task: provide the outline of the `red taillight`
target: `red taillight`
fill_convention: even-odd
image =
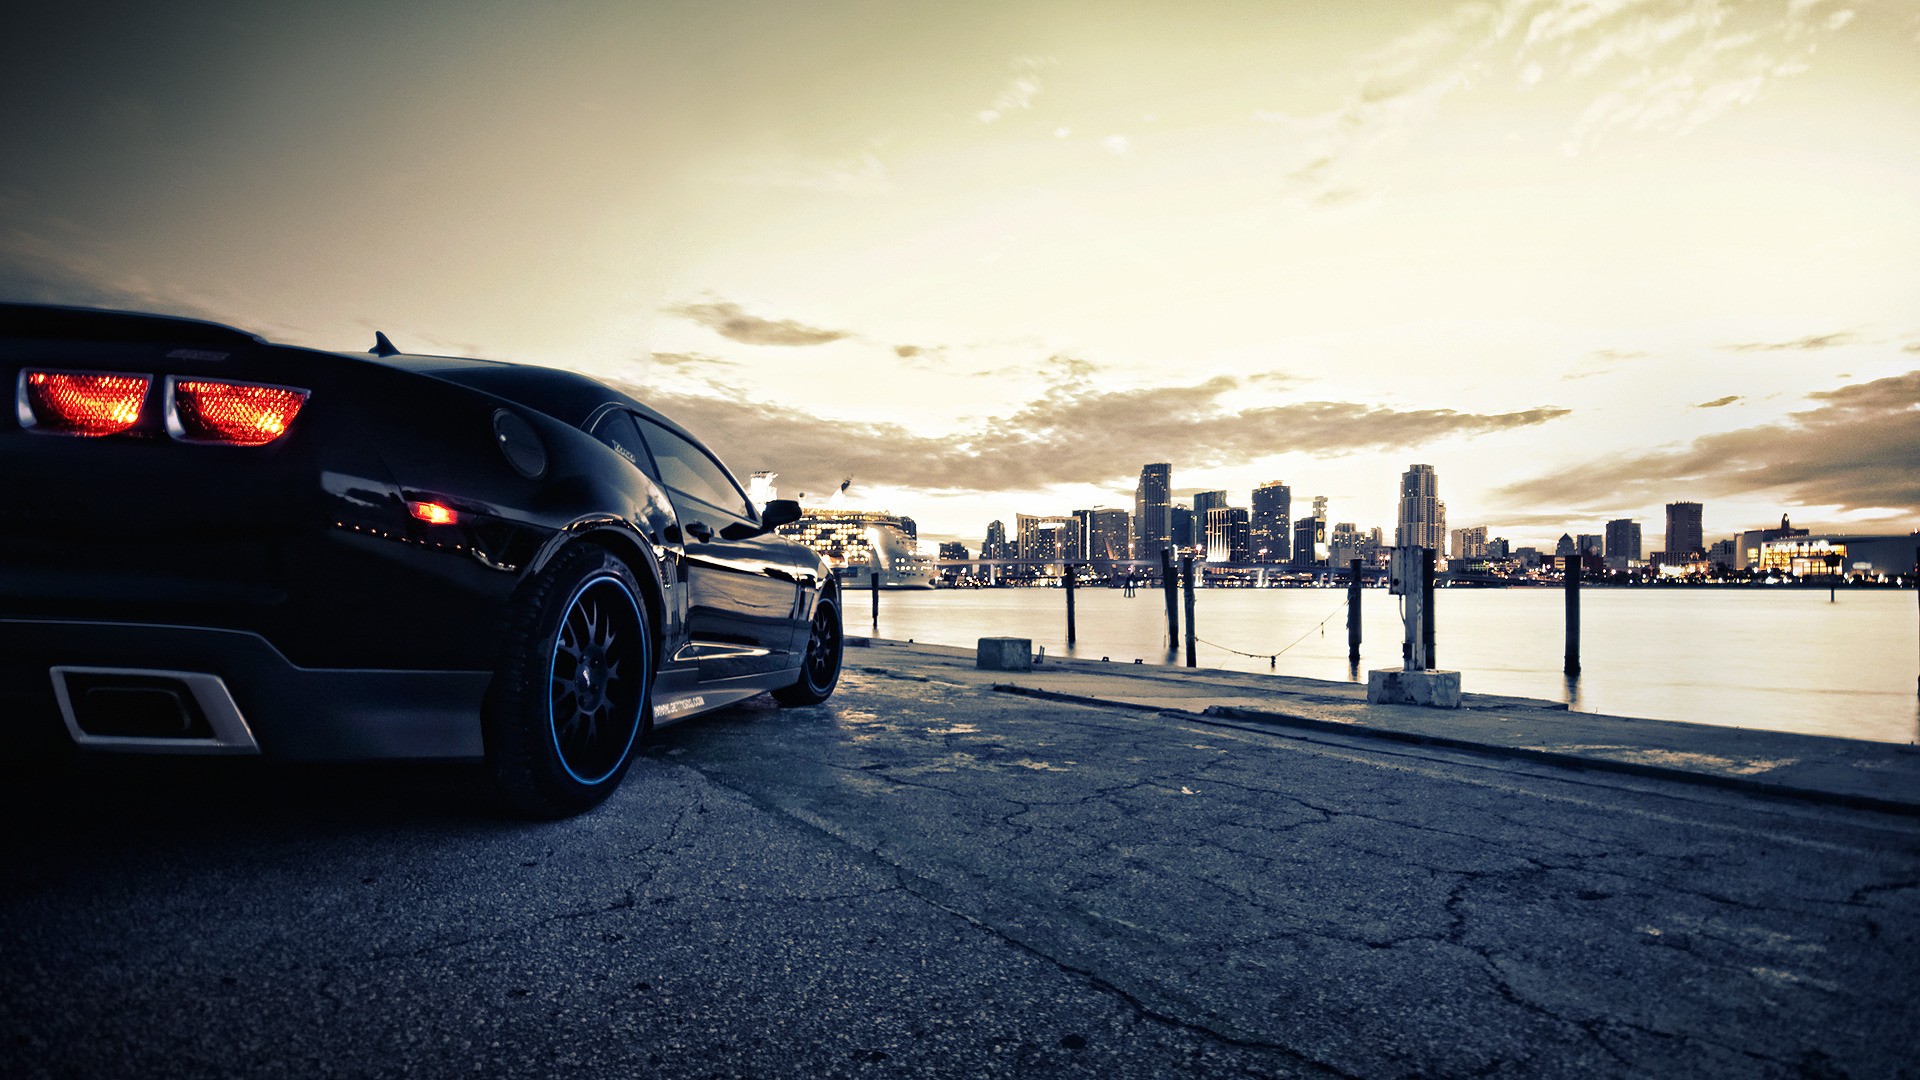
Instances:
[[[452,509],[442,504],[434,502],[410,501],[407,505],[410,513],[413,517],[429,524],[440,525],[455,524],[458,520],[458,514]]]
[[[181,440],[251,446],[272,442],[286,432],[308,396],[308,391],[283,387],[195,379],[177,378],[170,383],[169,432]]]
[[[21,373],[21,395],[25,407],[22,418],[34,427],[62,433],[91,436],[109,435],[128,430],[137,422],[151,379],[140,375],[35,371]]]

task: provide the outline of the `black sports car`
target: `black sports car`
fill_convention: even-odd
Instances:
[[[777,499],[758,511],[723,464],[686,430],[622,392],[582,375],[526,365],[401,354],[381,335],[369,355],[293,348],[206,321],[58,307],[0,304],[0,384],[14,393],[14,420],[0,419],[0,726],[108,752],[254,754],[285,760],[403,759],[482,762],[502,796],[521,812],[552,817],[596,806],[619,783],[647,730],[767,691],[792,706],[825,701],[838,681],[842,636],[836,580],[818,555],[771,532],[800,514],[796,503]]]

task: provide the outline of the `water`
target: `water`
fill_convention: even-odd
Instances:
[[[1920,740],[1920,699],[1916,695],[1920,624],[1913,591],[1844,591],[1832,605],[1823,589],[1587,589],[1582,594],[1582,675],[1575,681],[1563,676],[1564,594],[1558,589],[1445,589],[1436,594],[1436,655],[1441,668],[1461,671],[1465,691],[1549,699],[1583,711],[1905,743]],[[878,628],[871,627],[868,595],[848,594],[847,632],[970,648],[980,636],[1025,636],[1052,655],[1154,664],[1184,663],[1166,651],[1164,594],[1144,587],[1131,598],[1104,587],[1076,589],[1078,645],[1066,649],[1064,590],[1014,588],[882,593]],[[1344,589],[1214,589],[1195,592],[1199,666],[1363,683],[1370,668],[1399,667],[1402,634],[1397,598],[1380,589],[1363,590],[1363,656],[1356,672],[1348,664]],[[1284,649],[1276,664],[1230,652],[1269,653]]]

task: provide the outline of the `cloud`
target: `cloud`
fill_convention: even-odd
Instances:
[[[1452,436],[1480,435],[1542,424],[1569,412],[1548,407],[1498,414],[1463,413],[1448,409],[1405,410],[1347,402],[1312,402],[1234,410],[1221,403],[1241,383],[1226,375],[1191,385],[1107,391],[1093,386],[1091,365],[1057,357],[1056,386],[1010,413],[975,422],[967,429],[942,437],[922,435],[893,423],[823,419],[783,405],[751,401],[738,392],[707,395],[644,389],[639,396],[686,425],[718,449],[736,469],[774,468],[799,490],[822,491],[844,474],[880,479],[889,485],[934,491],[1024,491],[1057,483],[1130,484],[1140,462],[1177,459],[1195,468],[1235,464],[1290,451],[1322,457],[1407,450]]]
[[[723,367],[739,367],[738,362],[697,353],[653,352],[650,358],[655,365],[678,371],[689,371],[695,369]]]
[[[1773,83],[1809,71],[1822,37],[1841,31],[1852,21],[1851,11],[1823,13],[1816,6],[1646,0],[1508,0],[1503,4],[1464,4],[1354,62],[1354,86],[1341,103],[1314,116],[1255,110],[1254,121],[1277,125],[1299,139],[1302,163],[1286,175],[1290,189],[1308,202],[1330,204],[1344,200],[1328,197],[1360,186],[1346,174],[1377,148],[1400,141],[1432,120],[1449,100],[1485,84],[1506,82],[1519,92],[1570,91],[1576,104],[1566,119],[1563,153],[1580,155],[1621,132],[1676,138],[1760,98]]]
[[[1837,506],[1844,510],[1885,509],[1920,514],[1920,471],[1911,466],[1920,459],[1920,370],[1808,395],[1815,406],[1778,423],[1700,437],[1687,446],[1594,461],[1502,487],[1498,494],[1518,506],[1552,505],[1603,513],[1665,500],[1684,492],[1691,497],[1722,497],[1766,494],[1790,505]]]
[[[686,303],[664,309],[669,314],[678,315],[708,327],[728,339],[745,344],[775,346],[810,346],[828,343],[852,336],[850,332],[811,327],[793,320],[773,321],[748,314],[737,304],[731,302]]]
[[[1131,149],[1131,142],[1126,136],[1118,134],[1106,136],[1102,141],[1102,147],[1110,153],[1123,156],[1129,153]]]
[[[1739,395],[1729,395],[1714,400],[1697,404],[1694,408],[1705,409],[1720,408],[1734,403],[1744,399]]]
[[[1837,332],[1820,335],[1811,335],[1785,342],[1755,342],[1732,344],[1721,346],[1728,351],[1747,352],[1813,351],[1852,343],[1856,339],[1852,333]]]
[[[1044,88],[1038,73],[1054,62],[1051,57],[1021,56],[1013,59],[1015,74],[994,99],[990,106],[978,112],[977,119],[981,124],[993,124],[1010,111],[1031,109],[1034,100]]]

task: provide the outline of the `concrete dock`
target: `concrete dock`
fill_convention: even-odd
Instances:
[[[826,705],[786,711],[763,698],[663,731],[605,808],[572,821],[532,826],[487,813],[455,773],[416,769],[266,769],[239,763],[97,762],[7,790],[0,906],[0,1074],[11,1076],[736,1076],[1895,1077],[1920,1075],[1920,829],[1912,748],[1590,717],[1523,701],[1473,698],[1447,713],[1365,707],[1355,686],[1048,660],[1029,673],[980,672],[967,652],[877,643],[849,650],[842,690]]]

